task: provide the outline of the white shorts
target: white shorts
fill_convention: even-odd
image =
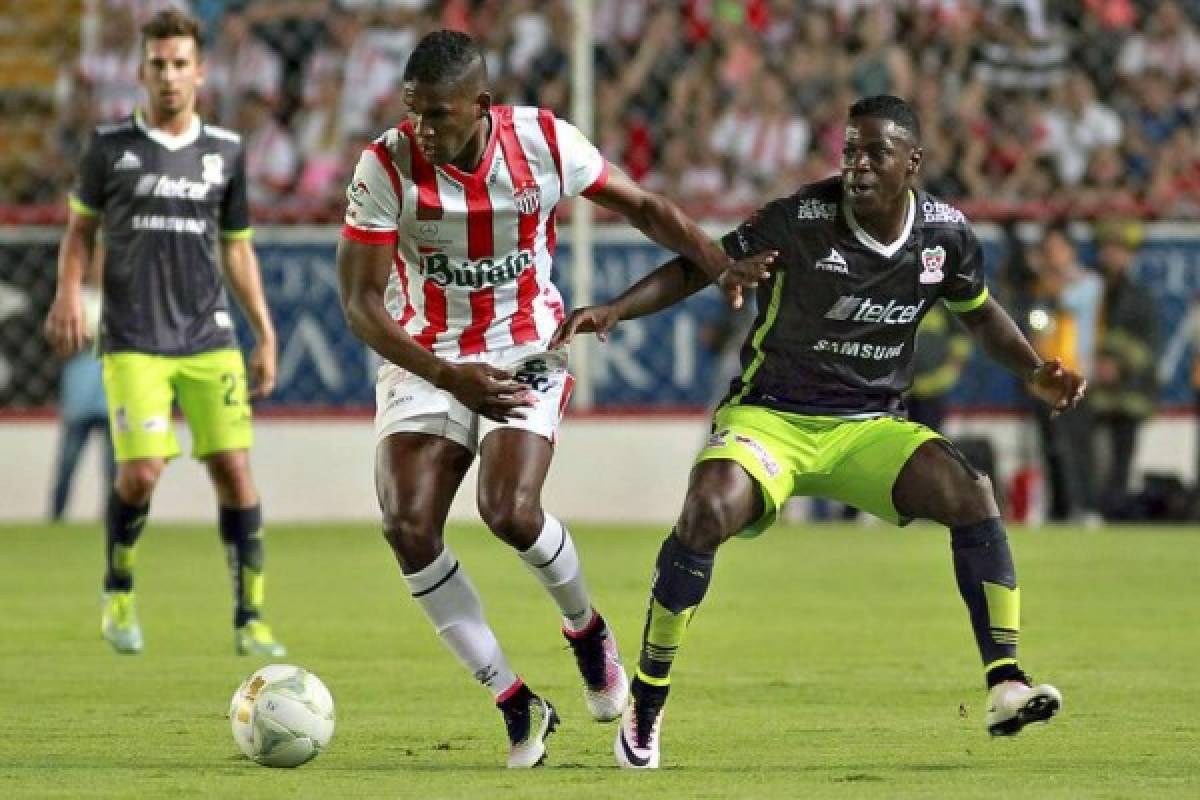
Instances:
[[[569,398],[574,379],[568,372],[566,350],[545,351],[544,344],[533,343],[462,358],[458,363],[486,363],[501,369],[512,370],[515,378],[533,389],[534,405],[522,409],[526,417],[499,423],[477,414],[463,405],[450,393],[437,388],[425,380],[393,364],[381,366],[377,374],[375,430],[378,442],[395,433],[414,432],[443,437],[459,443],[474,453],[483,437],[495,428],[512,428],[530,431],[554,443],[561,418]]]

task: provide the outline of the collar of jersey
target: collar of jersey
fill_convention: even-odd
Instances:
[[[858,240],[869,249],[887,258],[894,256],[904,245],[911,233],[915,218],[915,210],[916,202],[914,194],[910,188],[907,197],[908,203],[905,224],[899,237],[892,244],[885,245],[879,242],[858,224],[850,204],[844,201],[842,205],[847,223]]]
[[[491,126],[489,137],[483,154],[475,171],[468,173],[449,163],[435,167],[448,175],[460,183],[475,182],[481,181],[486,177],[493,159],[496,145],[499,138],[499,129],[502,122],[496,108],[490,107],[489,112]],[[412,157],[425,159],[416,143],[415,134],[410,123],[405,121],[400,129],[409,137]]]
[[[136,108],[134,114],[134,123],[147,137],[171,151],[176,151],[192,144],[198,139],[202,126],[198,115],[193,112],[191,123],[186,131],[181,134],[171,134],[159,129],[150,127],[144,120],[141,108]]]

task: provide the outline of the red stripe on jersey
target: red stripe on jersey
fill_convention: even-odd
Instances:
[[[394,265],[404,294],[405,306],[401,316],[397,323],[403,328],[415,314],[415,309],[411,302],[409,294],[409,285],[407,275],[407,268],[405,262],[397,252],[394,256]]]
[[[531,210],[518,212],[518,251],[532,251],[537,231],[540,213],[540,192],[512,122],[511,113],[502,118],[499,125],[498,136],[513,185],[514,195],[530,192],[538,193],[539,199],[535,206],[526,206]],[[538,333],[533,314],[533,305],[539,292],[535,263],[531,262],[519,275],[517,281],[517,308],[512,320],[510,329],[514,344],[523,344],[538,339]]]
[[[555,118],[552,111],[542,108],[538,113],[538,122],[552,156],[556,171],[558,173],[561,193],[563,188],[562,167],[555,125]]]
[[[381,142],[376,141],[371,144],[369,148],[375,155],[383,167],[391,182],[397,199],[397,212],[403,208],[403,187],[394,163],[386,146]]]
[[[431,280],[426,280],[422,287],[424,298],[424,314],[427,324],[414,338],[417,343],[426,350],[432,350],[434,342],[438,334],[444,332],[447,328],[447,303],[444,289]]]
[[[459,342],[460,354],[464,356],[484,352],[486,348],[485,334],[495,317],[495,309],[494,290],[491,286],[470,292],[469,298],[471,310],[471,323],[464,329]]]
[[[469,181],[462,183],[467,207],[467,255],[470,260],[495,257],[493,237],[493,211],[489,195],[487,184],[483,182]]]
[[[341,234],[342,238],[367,244],[380,244],[395,245],[398,235],[396,230],[374,230],[358,228],[345,223]]]
[[[443,212],[434,167],[423,157],[418,146],[410,124],[405,121],[399,130],[409,141],[411,167],[414,181],[418,189],[418,204],[416,216],[417,220],[438,220],[442,218]]]
[[[536,207],[525,206],[533,210],[525,211],[518,210],[518,250],[532,250],[536,234],[540,210],[540,192],[512,122],[511,113],[501,118],[499,124],[498,137],[512,181],[514,196],[527,192],[538,193],[539,199]]]
[[[586,188],[581,193],[582,196],[589,197],[603,188],[608,182],[610,175],[610,168],[606,159],[602,165],[601,171],[595,180]]]

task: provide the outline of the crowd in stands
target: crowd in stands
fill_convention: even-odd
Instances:
[[[1172,218],[1192,215],[1200,206],[1200,31],[1200,2],[1168,0],[594,0],[595,77],[593,138],[609,159],[642,183],[699,207],[707,216],[735,216],[763,200],[837,171],[845,109],[858,96],[885,92],[910,97],[924,117],[925,185],[981,217],[1132,214]],[[255,204],[302,218],[336,218],[348,172],[363,144],[404,117],[398,89],[406,57],[422,33],[440,27],[466,29],[485,48],[496,101],[542,105],[570,118],[571,3],[564,0],[269,0],[249,3],[227,0],[101,0],[94,33],[60,82],[61,114],[36,180],[0,189],[0,203],[55,203],[69,185],[90,125],[128,113],[138,101],[138,22],[162,5],[185,6],[203,19],[209,31],[205,116],[245,135]]]

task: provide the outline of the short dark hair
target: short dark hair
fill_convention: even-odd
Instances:
[[[408,60],[403,75],[404,80],[431,84],[454,81],[464,76],[477,63],[486,71],[486,65],[482,53],[473,39],[465,33],[448,30],[438,30],[425,35],[418,43]]]
[[[875,95],[860,99],[849,108],[849,118],[865,117],[890,120],[910,133],[915,143],[919,143],[921,139],[920,124],[916,112],[906,100],[893,95]]]
[[[200,23],[194,18],[180,11],[172,9],[156,12],[141,28],[144,50],[145,42],[175,37],[189,37],[194,40],[198,56],[203,46],[203,37]]]

